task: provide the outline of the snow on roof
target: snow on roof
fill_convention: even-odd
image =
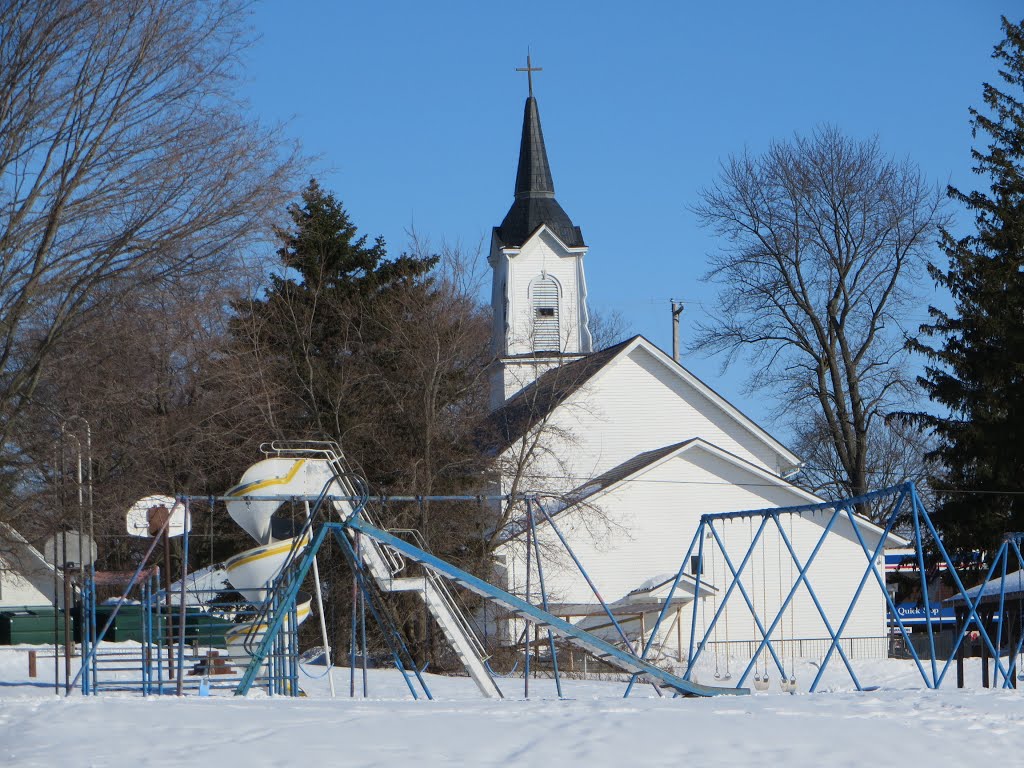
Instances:
[[[1000,596],[1001,586],[1005,584],[1005,596],[1015,601],[1024,598],[1024,570],[1019,570],[1014,572],[1006,574],[1005,578],[1001,577],[992,579],[983,584],[966,590],[967,597],[973,602],[981,595],[982,600]],[[963,596],[958,594],[946,600],[947,603],[964,602]]]

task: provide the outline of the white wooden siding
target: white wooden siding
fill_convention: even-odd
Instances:
[[[51,586],[49,593],[44,593],[30,580],[19,573],[12,563],[0,558],[0,607],[9,607],[31,605],[35,606],[53,604],[53,594]],[[38,584],[39,578],[34,579]],[[62,586],[58,589],[63,590]]]
[[[574,488],[641,453],[698,437],[770,472],[778,473],[779,453],[667,368],[641,344],[632,351],[617,358],[562,405],[543,427],[545,449],[531,469],[538,489],[561,492]]]
[[[596,499],[599,509],[566,512],[555,518],[605,599],[611,603],[652,577],[675,575],[691,542],[702,514],[804,504],[806,498],[785,488],[767,486],[762,478],[697,447],[656,467]],[[847,522],[827,538],[809,571],[810,582],[834,629],[838,628],[868,563]],[[791,586],[791,559],[771,521],[762,542],[741,578],[767,627]],[[556,557],[559,548],[553,532],[544,525],[538,535],[544,552],[549,599],[560,602],[594,602],[587,584],[564,556]],[[772,639],[825,638],[829,635],[806,589],[802,586]],[[844,632],[844,637],[882,637],[885,633],[885,601],[875,579],[871,577]],[[718,640],[752,640],[761,638],[738,589],[729,599],[728,608],[718,626]],[[822,514],[797,516],[784,524],[800,560],[805,561],[822,534],[828,518]],[[751,522],[744,519],[722,524],[726,548],[737,568],[751,540]],[[706,579],[721,588],[727,584],[725,561],[720,555],[711,556],[710,541],[705,552]],[[521,547],[509,548],[509,577],[513,587],[523,590],[525,575]],[[698,611],[698,639],[718,607],[717,598],[709,598]],[[690,610],[684,608],[683,644],[689,640]],[[675,647],[675,631],[665,642]],[[869,547],[877,542],[877,536],[867,536]]]

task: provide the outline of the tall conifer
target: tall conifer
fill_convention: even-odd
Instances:
[[[975,172],[989,180],[989,190],[966,193],[950,186],[948,195],[974,213],[976,232],[958,239],[944,229],[941,242],[950,262],[947,271],[931,267],[933,278],[951,293],[955,309],[949,313],[930,306],[931,323],[921,327],[924,334],[937,340],[934,346],[920,341],[913,346],[930,360],[920,381],[932,401],[947,412],[915,414],[916,420],[933,431],[939,445],[929,456],[935,467],[932,482],[940,505],[935,514],[947,544],[962,549],[995,547],[1003,532],[1024,529],[1024,28],[1003,18],[1005,37],[993,50],[999,66],[999,85],[983,84],[985,111],[970,109],[973,137],[986,139],[972,151]]]

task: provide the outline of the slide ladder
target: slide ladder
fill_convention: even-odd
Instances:
[[[361,537],[356,530],[346,527],[346,533],[352,541],[357,555],[380,589],[385,592],[414,592],[420,596],[468,674],[486,698],[504,698],[502,693],[487,666],[488,655],[466,615],[443,579],[430,569],[424,569],[423,576],[399,576],[406,568],[407,563],[400,552],[372,537]],[[336,479],[344,495],[355,496],[354,490],[347,481],[348,474],[338,457],[331,462]],[[353,516],[346,502],[335,502],[336,511],[344,519]],[[403,529],[402,533],[415,539],[421,546],[425,544],[419,532],[413,529]],[[379,530],[365,509],[359,515],[374,530]],[[421,547],[413,547],[418,551],[422,551]]]
[[[539,627],[549,629],[570,644],[586,651],[601,660],[660,688],[687,696],[744,695],[749,693],[749,689],[706,686],[683,679],[645,661],[628,651],[623,650],[545,611],[450,564],[389,532],[376,527],[363,517],[354,515],[343,523],[347,530],[360,532],[364,551],[371,549],[365,546],[365,540],[369,539],[407,559],[419,563],[428,571],[459,584],[507,610],[519,618],[533,622]]]

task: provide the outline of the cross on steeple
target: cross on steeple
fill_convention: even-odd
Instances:
[[[527,66],[524,68],[516,68],[516,72],[526,72],[528,76],[529,92],[529,96],[533,98],[532,73],[535,72],[543,71],[542,68],[532,68],[530,53],[528,51],[527,62]]]

